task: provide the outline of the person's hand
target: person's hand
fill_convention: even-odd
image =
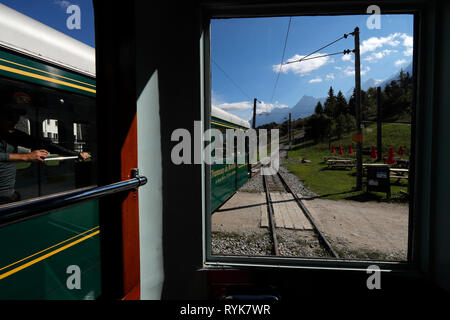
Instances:
[[[88,159],[92,157],[91,156],[89,153],[85,152],[81,153],[80,153],[78,157],[79,162],[80,161],[83,161]]]
[[[48,151],[44,150],[35,150],[27,154],[27,161],[36,162],[44,162],[44,159],[47,158],[48,154]]]

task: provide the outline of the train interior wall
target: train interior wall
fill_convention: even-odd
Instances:
[[[200,40],[202,29],[202,11],[200,2],[164,2],[130,1],[114,4],[94,0],[96,13],[99,104],[108,106],[110,112],[102,118],[111,125],[120,120],[122,136],[128,130],[137,112],[137,138],[153,145],[146,149],[142,141],[138,141],[138,161],[142,174],[150,177],[148,186],[140,192],[139,198],[146,197],[145,201],[140,200],[140,272],[140,298],[187,299],[201,299],[214,296],[223,284],[245,284],[249,287],[277,288],[281,296],[294,297],[305,292],[355,293],[367,291],[366,284],[367,274],[363,272],[317,270],[229,269],[204,271],[202,251],[203,222],[202,218],[201,165],[174,165],[171,161],[171,134],[175,129],[186,128],[192,132],[194,122],[201,117],[201,62]],[[423,68],[434,82],[420,88],[424,113],[424,118],[419,130],[423,137],[421,143],[431,154],[421,165],[424,170],[431,170],[431,176],[421,181],[419,211],[421,218],[415,235],[416,243],[421,251],[417,258],[424,276],[415,278],[406,275],[388,274],[382,279],[384,287],[392,291],[412,294],[429,288],[429,279],[442,288],[450,290],[449,232],[450,217],[449,192],[450,170],[448,163],[450,149],[445,144],[450,137],[450,127],[444,124],[449,117],[450,93],[447,89],[450,76],[448,57],[450,53],[450,24],[450,3],[430,2],[426,7],[423,29],[436,29],[436,39],[429,38],[424,60],[432,63]],[[107,259],[117,259],[111,244],[118,242],[110,230],[103,241]],[[104,281],[111,280],[114,275],[125,271],[123,265],[105,272]],[[117,176],[118,164],[111,164],[101,169],[107,176],[108,170]],[[109,224],[111,230],[120,230],[121,220],[117,218]],[[370,1],[358,1],[362,9],[370,5]],[[259,5],[275,4],[269,1],[259,1]],[[106,132],[113,133],[117,128],[109,127]],[[160,157],[154,154],[160,147]],[[406,1],[396,1],[408,5]],[[119,111],[125,107],[128,111]],[[118,147],[108,146],[112,150]],[[101,89],[109,95],[102,94]]]

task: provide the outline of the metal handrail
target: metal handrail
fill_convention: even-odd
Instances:
[[[0,227],[10,224],[26,220],[47,214],[52,211],[90,200],[125,191],[134,190],[146,184],[148,180],[143,176],[136,175],[134,178],[100,187],[89,187],[72,191],[42,197],[35,199],[27,200],[5,205],[0,208]]]
[[[62,157],[46,158],[45,157],[44,162],[50,161],[54,161],[56,160],[60,161],[71,160],[75,160],[79,158],[78,156],[69,156],[67,157]]]

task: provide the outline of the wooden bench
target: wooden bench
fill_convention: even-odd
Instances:
[[[341,157],[335,156],[324,156],[323,158],[323,162],[327,162],[329,160],[352,160],[354,159],[349,159]]]
[[[336,159],[332,160],[327,160],[327,162],[328,168],[332,169],[341,168],[351,168],[355,167],[355,163],[354,159]]]
[[[390,173],[391,171],[390,178],[399,179],[397,180],[404,179],[408,180],[408,174],[409,170],[408,169],[394,168],[390,168]]]

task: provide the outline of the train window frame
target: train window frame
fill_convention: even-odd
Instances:
[[[423,23],[426,5],[424,0],[420,0],[412,4],[389,4],[383,5],[382,14],[409,14],[413,16],[413,36],[414,40],[412,61],[413,67],[413,94],[411,110],[411,135],[410,192],[413,196],[409,200],[407,261],[377,261],[353,260],[289,257],[212,255],[212,226],[210,210],[210,202],[211,186],[209,165],[202,163],[202,214],[203,232],[202,237],[203,269],[226,268],[273,268],[342,270],[353,271],[366,271],[368,267],[375,264],[383,271],[411,272],[418,274],[424,263],[420,259],[427,254],[420,251],[427,247],[426,239],[421,238],[418,233],[423,232],[423,218],[427,218],[426,213],[419,210],[422,203],[427,197],[426,192],[416,194],[416,189],[423,191],[420,184],[428,179],[425,173],[418,171],[420,167],[429,169],[431,164],[429,159],[422,159],[418,157],[417,151],[424,143],[424,137],[419,134],[419,129],[431,130],[418,117],[422,108],[419,102],[424,97],[419,88],[422,84],[425,76],[419,67],[425,65],[425,54],[420,50],[425,27]],[[219,5],[211,4],[202,6],[202,31],[200,39],[200,69],[201,119],[205,129],[211,128],[211,64],[210,47],[211,41],[210,24],[211,20],[221,18],[237,18],[330,15],[356,15],[367,14],[361,8],[367,8],[368,4],[360,1],[359,2],[334,5],[318,3],[280,5],[272,3],[261,5],[242,5],[234,3],[230,5]]]

